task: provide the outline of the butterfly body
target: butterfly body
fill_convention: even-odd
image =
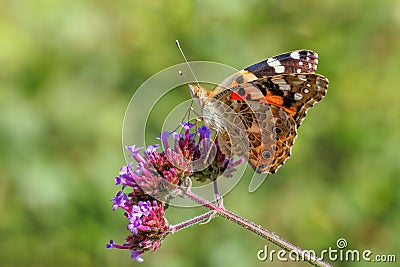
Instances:
[[[204,88],[199,85],[190,85],[192,95],[198,105],[205,124],[217,131],[218,143],[224,154],[231,156],[235,155],[247,158],[250,166],[258,173],[275,173],[290,156],[292,146],[297,135],[297,130],[304,118],[308,109],[323,98],[327,92],[328,80],[323,76],[315,73],[318,61],[318,57],[315,52],[308,50],[299,50],[276,56],[255,64],[229,77],[211,91]]]

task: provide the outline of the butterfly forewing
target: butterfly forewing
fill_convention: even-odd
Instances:
[[[324,97],[327,91],[328,81],[325,77],[317,74],[288,74],[284,75],[278,75],[257,80],[252,83],[261,91],[266,91],[267,93],[265,99],[269,103],[280,107],[292,115],[295,120],[298,128],[299,127],[306,114],[307,110]],[[280,103],[273,102],[274,100],[281,98]],[[274,97],[276,98],[271,100],[268,99]]]
[[[244,69],[244,70],[252,73],[259,78],[267,76],[271,76],[279,74],[302,73],[315,73],[317,68],[318,60],[318,54],[310,50],[298,50],[286,53],[269,58]]]
[[[214,93],[220,92],[227,89],[235,86],[241,84],[256,80],[263,77],[272,76],[279,74],[300,73],[315,73],[318,62],[318,54],[310,50],[298,50],[286,53],[275,56],[254,64],[230,76],[223,81],[217,86],[213,90]]]

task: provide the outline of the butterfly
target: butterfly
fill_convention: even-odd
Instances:
[[[189,85],[192,97],[198,105],[204,123],[217,132],[217,142],[223,153],[229,157],[236,155],[240,157],[246,157],[250,166],[258,173],[275,173],[285,162],[290,157],[292,147],[296,138],[298,129],[306,115],[307,111],[316,103],[320,101],[327,93],[328,79],[321,75],[315,73],[317,68],[318,60],[318,54],[310,50],[298,50],[278,55],[257,63],[238,72],[229,77],[210,91],[199,85]]]

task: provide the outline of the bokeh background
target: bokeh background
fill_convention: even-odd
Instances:
[[[120,243],[127,233],[122,212],[112,212],[110,200],[118,190],[113,180],[124,161],[121,145],[121,130],[124,113],[131,97],[140,84],[156,72],[183,61],[174,43],[179,38],[189,59],[221,62],[240,69],[270,56],[295,49],[305,48],[317,51],[321,57],[318,72],[328,76],[330,83],[327,97],[310,111],[300,130],[293,152],[293,156],[277,174],[271,175],[259,190],[251,194],[247,191],[249,180],[244,178],[232,192],[225,197],[225,206],[304,248],[318,251],[330,247],[335,248],[337,238],[346,238],[351,249],[370,249],[376,254],[395,254],[400,262],[400,123],[400,2],[396,0],[378,1],[314,1],[164,0],[143,1],[131,0],[113,1],[67,0],[1,0],[0,8],[0,266],[134,266],[127,251],[106,250],[105,245],[111,237]],[[156,253],[144,255],[146,266],[309,266],[305,263],[283,262],[259,262],[255,254],[267,244],[271,250],[278,248],[220,217],[205,225],[195,226],[168,237]],[[198,214],[200,210],[171,208],[166,215],[171,222]],[[159,121],[149,122],[149,137],[156,136]],[[335,266],[363,266],[367,263],[339,262]],[[369,263],[368,266],[395,266],[395,263]],[[183,89],[177,98],[187,99],[190,95]]]

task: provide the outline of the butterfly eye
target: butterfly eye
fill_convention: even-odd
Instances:
[[[267,150],[263,150],[261,154],[261,156],[265,159],[267,159],[271,157],[271,153]]]

